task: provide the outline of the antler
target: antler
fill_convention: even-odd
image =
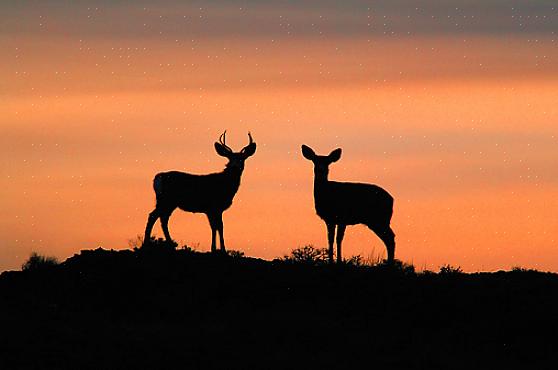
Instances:
[[[226,129],[223,134],[219,137],[219,143],[223,145],[226,149],[232,152],[232,149],[228,146],[227,146],[225,142],[226,140]]]
[[[242,149],[240,153],[242,153],[246,155],[246,157],[248,157],[254,154],[256,148],[256,144],[254,142],[250,132],[248,132],[249,142],[249,144]]]

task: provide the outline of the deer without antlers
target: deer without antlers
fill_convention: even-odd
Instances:
[[[386,191],[380,187],[371,184],[328,181],[329,164],[340,160],[342,149],[336,149],[326,156],[317,155],[309,146],[302,145],[303,156],[314,163],[314,190],[315,208],[319,217],[323,219],[327,226],[329,250],[329,261],[333,264],[333,248],[336,226],[337,228],[337,263],[342,262],[341,246],[345,231],[347,225],[364,224],[380,237],[387,249],[388,263],[393,263],[395,248],[395,235],[390,226],[393,209],[393,197]]]
[[[160,218],[162,228],[167,241],[172,241],[168,228],[168,222],[171,214],[177,207],[187,212],[206,213],[212,230],[212,238],[211,251],[216,252],[216,233],[219,232],[221,252],[226,250],[223,233],[222,213],[231,206],[234,197],[239,188],[245,160],[256,152],[256,144],[248,132],[249,144],[239,152],[234,152],[225,142],[226,130],[214,144],[217,154],[229,160],[225,168],[222,172],[203,175],[198,175],[174,171],[158,173],[154,178],[153,185],[156,196],[156,207],[149,215],[145,231],[144,243],[151,239],[151,231],[156,220]]]

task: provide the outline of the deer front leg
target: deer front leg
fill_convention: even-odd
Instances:
[[[335,230],[335,224],[333,223],[326,223],[328,235],[328,247],[329,245],[328,254],[329,263],[332,264],[334,261],[334,254],[333,250],[334,246]]]
[[[211,252],[214,253],[216,252],[216,234],[217,230],[216,219],[215,215],[212,215],[208,214],[207,216],[209,221],[212,232]]]
[[[220,246],[221,252],[226,252],[225,244],[224,239],[223,228],[222,213],[217,216],[217,229],[219,233],[220,239]]]
[[[337,244],[337,263],[341,263],[342,262],[342,258],[341,247],[344,236],[345,231],[346,229],[346,225],[340,224],[339,224],[337,228],[337,236],[336,240]]]

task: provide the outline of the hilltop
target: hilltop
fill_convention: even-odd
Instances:
[[[170,248],[144,248],[133,250],[85,250],[60,264],[4,273],[0,277],[1,369],[176,369],[299,369],[314,368],[467,369],[516,367],[551,368],[558,358],[556,351],[558,328],[558,274],[522,270],[467,274],[449,269],[443,273],[416,273],[406,266],[323,266],[282,260],[268,261],[240,256],[217,255]]]

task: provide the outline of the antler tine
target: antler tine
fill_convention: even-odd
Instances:
[[[253,139],[250,132],[248,132],[249,140],[249,144],[252,144],[253,143]]]
[[[226,144],[226,129],[223,134],[220,136],[219,141],[227,150],[232,152],[232,149],[227,145]]]

